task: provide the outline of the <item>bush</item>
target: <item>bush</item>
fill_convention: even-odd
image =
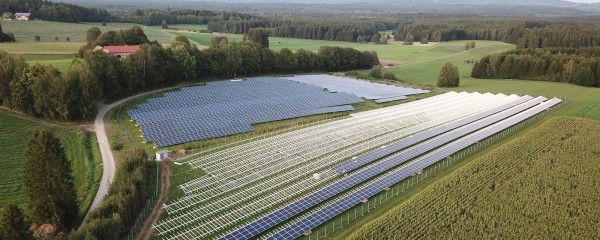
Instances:
[[[387,72],[385,73],[383,78],[385,79],[392,80],[398,80],[394,73],[390,72]]]
[[[458,68],[451,63],[452,62],[447,62],[443,67],[440,72],[438,76],[438,80],[437,85],[439,87],[458,87],[460,79],[459,75]]]
[[[369,73],[370,76],[374,78],[379,78],[379,79],[383,77],[382,72],[382,67],[379,65],[375,65],[377,66],[373,66],[373,67]]]
[[[34,35],[34,40],[37,42],[41,41],[41,40],[40,36],[36,35],[35,37]]]
[[[59,41],[59,37],[57,35],[55,38],[55,41],[59,42],[57,41]]]
[[[68,42],[70,42],[70,40],[71,40],[69,36],[67,36],[65,40]]]

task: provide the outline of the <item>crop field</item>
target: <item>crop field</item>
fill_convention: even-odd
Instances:
[[[479,157],[462,168],[442,179],[404,203],[354,232],[351,239],[430,238],[457,238],[461,239],[480,238],[530,238],[591,239],[600,235],[597,225],[600,214],[600,203],[597,197],[600,193],[599,179],[600,175],[600,145],[597,139],[600,134],[600,122],[592,120],[567,117],[554,117],[528,132],[492,151]]]
[[[84,132],[78,129],[45,123],[41,123],[15,116],[4,111],[0,111],[0,148],[4,153],[4,157],[0,159],[0,163],[3,167],[0,170],[0,206],[4,206],[6,203],[11,202],[22,204],[26,203],[25,188],[21,180],[21,169],[25,159],[26,145],[32,131],[36,128],[47,128],[51,130],[59,137],[65,149],[67,157],[72,162],[73,172],[78,199],[82,207],[80,213],[80,217],[84,216],[97,190],[102,171],[99,153],[94,134]]]

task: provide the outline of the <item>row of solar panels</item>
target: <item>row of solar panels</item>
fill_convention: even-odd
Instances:
[[[350,104],[364,102],[360,97],[346,93],[330,93],[320,87],[274,78],[253,78],[248,80],[238,82],[228,81],[209,83],[207,85],[184,88],[180,91],[166,93],[164,97],[155,99],[149,99],[147,104],[140,104],[138,109],[130,110],[128,113],[139,126],[146,142],[153,142],[159,147],[168,146],[188,142],[225,136],[253,131],[252,124],[295,118],[305,116],[355,110]]]
[[[404,150],[367,167],[319,190],[281,208],[253,222],[227,234],[222,239],[249,239],[315,206],[332,197],[358,185],[384,172],[394,168],[414,158],[478,130],[475,134],[476,138],[468,138],[475,142],[462,146],[456,151],[532,116],[559,103],[561,100],[555,99],[542,103],[546,99],[541,97],[533,99],[529,97],[524,97],[508,104],[490,110],[471,118],[466,118],[458,122],[437,127],[440,131],[445,133],[410,147]],[[401,180],[397,175],[406,177],[420,169],[430,165],[451,154],[443,155],[439,158],[429,158],[412,162],[404,166],[418,166],[418,169],[402,167],[391,175],[363,190],[359,191],[348,197],[312,215],[273,235],[273,239],[293,239],[353,206],[359,201],[369,197]],[[349,164],[343,164],[338,169],[344,172],[357,167],[357,161]],[[434,151],[448,152],[446,149],[455,145],[449,145]],[[361,166],[372,161],[363,161],[358,163]],[[451,131],[448,127],[457,128]]]
[[[298,75],[300,76],[288,77],[284,77],[287,79],[298,82],[309,84],[311,84],[325,88],[332,92],[343,92],[352,93],[356,95],[370,100],[374,100],[379,103],[405,99],[403,97],[411,95],[427,93],[430,91],[420,89],[416,89],[405,87],[400,87],[389,85],[369,82],[361,80],[325,75]]]

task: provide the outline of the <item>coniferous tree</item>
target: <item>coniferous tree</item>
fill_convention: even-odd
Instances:
[[[452,62],[447,62],[443,67],[440,72],[438,76],[438,81],[437,86],[440,87],[458,87],[459,85],[459,75],[458,68],[451,63]]]
[[[35,130],[27,145],[26,159],[23,171],[23,177],[26,188],[26,193],[28,200],[28,213],[33,223],[38,224],[50,223],[59,229],[63,229],[76,219],[79,205],[78,206],[77,198],[71,173],[71,166],[67,159],[58,139],[48,130]]]
[[[25,217],[21,209],[15,204],[10,203],[5,206],[1,216],[0,217],[0,239],[9,239],[28,240],[32,240],[34,239],[32,231],[29,228],[30,224]]]

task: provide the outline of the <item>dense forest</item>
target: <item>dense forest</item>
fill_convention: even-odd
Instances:
[[[217,32],[224,32],[240,34],[245,34],[250,28],[265,28],[269,30],[272,36],[279,37],[285,37],[307,39],[327,40],[356,42],[362,35],[366,42],[371,42],[372,36],[381,31],[395,29],[398,23],[393,21],[369,20],[331,21],[321,21],[278,19],[274,18],[272,19],[237,21],[230,21],[210,22],[207,27],[208,31]]]
[[[600,87],[600,47],[583,47],[581,48],[549,48],[527,49],[519,49],[512,51],[489,55],[476,62],[473,67],[472,73],[472,77],[477,78],[524,79],[546,81],[563,82],[592,87]]]
[[[207,24],[211,22],[236,21],[251,20],[258,18],[251,15],[224,11],[217,12],[205,10],[181,10],[167,11],[169,12],[153,9],[136,9],[136,10],[119,17],[119,21],[124,22],[129,22],[152,26],[153,25],[161,25],[163,20],[170,24]]]
[[[96,22],[111,21],[115,19],[104,9],[88,8],[72,4],[62,3],[55,3],[50,1],[38,0],[0,0],[0,12],[9,12],[13,13],[20,12],[31,13],[31,17],[48,21],[52,21],[76,23],[81,22]]]

